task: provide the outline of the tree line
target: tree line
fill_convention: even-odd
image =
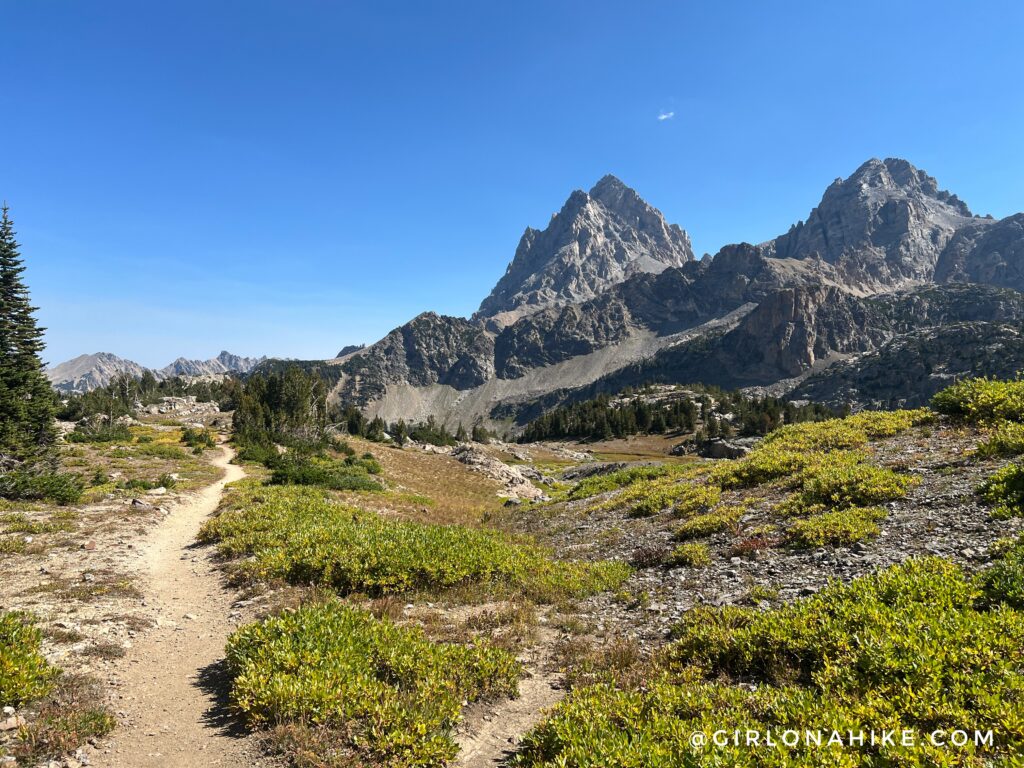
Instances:
[[[206,380],[188,380],[180,376],[158,381],[152,371],[146,370],[140,378],[124,373],[116,375],[108,385],[83,393],[73,393],[67,396],[58,409],[57,418],[67,421],[78,421],[88,416],[102,415],[111,420],[135,413],[140,407],[160,403],[163,397],[195,396],[198,402],[217,402],[220,409],[226,411],[235,409],[243,385],[235,377],[225,377],[222,381]]]
[[[528,423],[520,437],[521,442],[544,440],[577,439],[599,440],[625,437],[638,434],[699,433],[700,438],[763,435],[784,424],[829,418],[836,415],[831,409],[817,403],[799,405],[773,397],[749,397],[738,391],[726,391],[711,387],[694,387],[692,396],[676,393],[670,398],[660,398],[649,390],[627,389],[617,395],[600,394],[594,398],[550,409]]]

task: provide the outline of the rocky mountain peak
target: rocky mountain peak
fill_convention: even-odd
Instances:
[[[847,180],[838,179],[832,186],[854,185],[862,190],[862,194],[870,196],[881,193],[886,196],[906,195],[912,197],[928,197],[947,205],[962,217],[973,217],[969,207],[955,195],[945,190],[940,190],[936,179],[904,159],[898,158],[887,158],[883,160],[872,158],[860,166]]]
[[[602,178],[589,192],[574,190],[544,230],[526,229],[506,273],[481,305],[476,317],[507,322],[546,307],[588,300],[637,273],[658,273],[669,267],[681,265],[694,259],[688,234],[676,225],[667,223],[660,211],[647,204],[638,194],[614,176],[609,175]]]
[[[852,285],[871,290],[918,284],[932,279],[939,256],[956,231],[974,219],[968,207],[954,195],[939,188],[937,180],[904,159],[869,159],[845,179],[838,179],[826,189],[821,201],[804,222],[799,223],[769,245],[773,255],[784,258],[807,259],[816,255],[838,267]]]

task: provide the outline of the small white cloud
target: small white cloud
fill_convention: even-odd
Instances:
[[[657,117],[658,121],[664,121],[672,119],[676,113],[673,111],[661,111]]]

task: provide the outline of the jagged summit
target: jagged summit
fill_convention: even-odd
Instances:
[[[907,334],[922,334],[914,344],[927,351],[929,370],[964,371],[963,348],[927,345],[930,332],[955,322],[1020,324],[1024,303],[1024,213],[998,220],[974,216],[963,202],[905,159],[876,157],[828,186],[806,219],[767,243],[726,245],[712,258],[695,261],[687,235],[614,175],[604,176],[589,191],[575,190],[543,230],[527,227],[507,271],[471,321],[425,313],[340,364],[343,375],[333,395],[391,419],[431,415],[465,421],[503,417],[525,402],[580,388],[615,390],[652,381],[703,382],[730,386],[763,386],[782,393],[808,375],[875,351]],[[885,391],[909,397],[926,371],[911,369],[901,384]]]
[[[646,203],[637,193],[614,176],[608,175],[599,180],[589,192],[574,190],[543,231],[527,227],[505,274],[481,305],[476,317],[501,319],[506,322],[546,307],[588,300],[637,273],[658,273],[669,267],[681,265],[694,259],[689,237],[680,227],[666,222],[661,212]]]
[[[841,269],[852,282],[874,290],[919,284],[932,278],[941,253],[956,231],[977,219],[957,196],[939,189],[936,179],[902,159],[888,158],[884,160],[871,159],[861,165],[847,179],[837,179],[826,190],[819,204],[804,221],[793,226],[789,232],[768,244],[771,255],[783,258],[807,259],[816,255]]]
[[[947,204],[961,216],[970,217],[974,215],[963,201],[948,191],[939,189],[937,180],[926,172],[913,166],[910,162],[901,158],[887,158],[883,160],[872,158],[864,163],[846,180],[837,179],[836,184],[856,184],[863,188],[884,190],[888,192],[899,190],[908,195],[922,195]]]

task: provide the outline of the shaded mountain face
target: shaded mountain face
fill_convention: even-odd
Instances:
[[[810,376],[825,393],[828,375],[859,377],[854,361],[875,359],[887,349],[927,347],[931,367],[943,371],[942,344],[962,343],[966,327],[979,332],[1014,322],[1024,284],[1024,213],[999,220],[974,216],[965,204],[910,162],[872,159],[828,187],[811,214],[785,234],[759,245],[739,244],[723,247],[714,257],[695,262],[687,235],[612,176],[601,180],[589,193],[574,192],[544,231],[528,229],[505,275],[470,320],[426,314],[342,361],[333,397],[364,406],[368,413],[416,420],[431,414],[453,422],[518,413],[532,403],[654,380],[768,388],[777,395],[800,388]],[[837,392],[869,392],[846,383],[832,387]],[[948,350],[947,357],[962,361],[966,359],[960,350]],[[900,399],[894,387],[884,397]]]
[[[108,353],[97,353],[90,355],[83,355],[48,369],[46,374],[53,387],[62,393],[83,392],[106,386],[118,375],[126,374],[139,379],[147,369],[136,362]],[[179,358],[164,368],[152,372],[158,380],[180,376],[196,376],[232,373],[247,373],[267,358],[248,358],[235,355],[223,350],[217,357],[204,361]]]
[[[694,259],[689,237],[679,226],[666,222],[661,212],[647,204],[637,193],[613,176],[605,176],[587,193],[575,190],[543,231],[527,227],[507,271],[481,305],[476,318],[493,318],[503,325],[543,308],[588,300],[632,276],[641,273],[658,273],[669,267],[679,267]]]

